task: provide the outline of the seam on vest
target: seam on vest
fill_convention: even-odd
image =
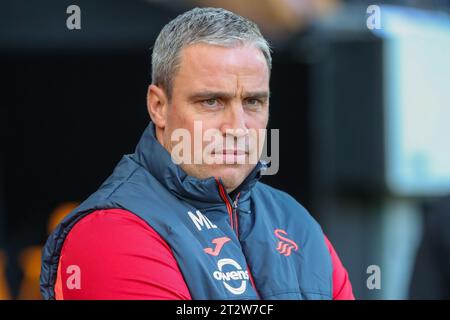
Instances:
[[[332,298],[333,297],[328,294],[323,292],[311,291],[307,291],[301,290],[301,293],[310,294],[314,294],[319,295],[332,299]]]
[[[274,293],[270,294],[266,294],[263,296],[267,297],[271,297],[276,296],[281,294],[285,294],[296,293],[301,295],[308,294],[314,294],[322,296],[329,298],[331,298],[330,295],[326,294],[326,293],[314,291],[296,290],[285,290],[283,291],[278,291]]]
[[[105,200],[109,199],[118,189],[119,188],[126,182],[130,179],[130,177],[140,168],[135,168],[126,178],[122,179],[118,185],[112,190],[110,192],[104,199]]]

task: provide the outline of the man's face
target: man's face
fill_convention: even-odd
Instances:
[[[230,192],[239,186],[252,170],[257,163],[252,159],[259,159],[261,151],[257,146],[262,140],[251,139],[247,132],[253,132],[266,128],[269,114],[269,70],[263,54],[258,48],[248,45],[229,48],[204,44],[195,44],[184,48],[181,53],[180,66],[173,80],[173,86],[172,97],[165,113],[165,124],[161,135],[162,143],[169,152],[173,151],[175,145],[181,143],[171,138],[174,131],[181,128],[189,131],[191,139],[191,159],[194,160],[194,152],[203,152],[208,144],[214,146],[206,153],[218,160],[214,164],[201,163],[180,163],[181,167],[189,175],[202,179],[210,177],[219,177],[223,180],[226,190]],[[194,144],[194,135],[198,133],[200,123],[202,138],[208,129],[215,129],[223,136],[222,144],[217,144],[212,140],[207,141],[203,138],[201,144]],[[197,133],[194,133],[194,125],[197,121]]]

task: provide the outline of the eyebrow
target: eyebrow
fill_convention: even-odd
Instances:
[[[230,99],[234,97],[234,93],[229,92],[217,91],[199,91],[201,92],[196,92],[190,95],[189,98],[191,100],[195,100],[204,99],[204,100],[221,98],[224,99]],[[270,93],[267,91],[257,91],[253,92],[245,92],[243,96],[245,97],[243,98],[252,98],[265,99],[269,98]]]
[[[257,91],[253,92],[245,92],[244,95],[245,98],[249,98],[264,99],[268,99],[270,96],[270,92],[268,91]]]

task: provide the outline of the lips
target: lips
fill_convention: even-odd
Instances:
[[[223,155],[243,155],[248,154],[248,152],[244,150],[240,150],[226,149],[228,150],[217,151],[213,151],[212,154],[214,155],[218,154],[218,155],[222,154]]]

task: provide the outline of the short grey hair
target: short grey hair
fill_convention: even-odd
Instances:
[[[270,72],[272,63],[271,56],[271,50],[268,42],[262,35],[257,25],[253,22],[243,17],[222,8],[194,8],[178,16],[163,27],[154,44],[152,56],[152,83],[163,88],[170,99],[172,94],[174,76],[179,66],[181,50],[187,46],[197,43],[203,43],[227,47],[233,47],[238,45],[249,44],[253,45],[261,50],[266,60],[269,71]]]

